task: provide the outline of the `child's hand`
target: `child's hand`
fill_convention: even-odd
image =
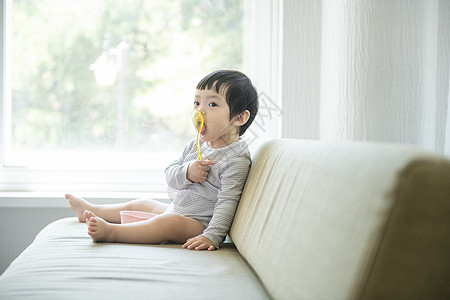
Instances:
[[[216,164],[215,163],[215,161],[203,160],[201,161],[197,161],[189,165],[187,173],[187,179],[192,182],[202,182],[206,180],[208,176],[208,173],[210,169],[210,165]]]
[[[201,235],[198,235],[198,236],[188,239],[185,244],[183,244],[182,248],[183,248],[191,250],[193,249],[198,250],[203,250],[207,249],[208,251],[212,251],[216,249],[213,243],[207,238]]]

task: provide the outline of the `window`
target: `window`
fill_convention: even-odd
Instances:
[[[271,88],[258,86],[258,82],[268,82],[264,78],[255,74],[263,70],[255,66],[255,31],[256,11],[264,8],[269,13],[277,1],[236,0],[180,0],[137,1],[113,0],[47,0],[35,1],[3,0],[2,70],[1,137],[2,168],[0,172],[0,190],[148,190],[161,191],[164,185],[163,168],[179,155],[185,143],[195,136],[190,117],[195,84],[206,74],[216,69],[239,69],[250,75],[266,98]],[[262,120],[252,133],[260,137],[266,123]]]

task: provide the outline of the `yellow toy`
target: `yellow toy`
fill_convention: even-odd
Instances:
[[[198,159],[201,160],[202,160],[202,155],[200,147],[200,135],[204,125],[204,118],[202,114],[199,110],[195,109],[194,109],[192,113],[192,120],[194,125],[197,130],[197,145]]]

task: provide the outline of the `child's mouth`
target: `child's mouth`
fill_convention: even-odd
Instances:
[[[206,131],[206,125],[204,125],[200,133],[202,135],[204,135]]]

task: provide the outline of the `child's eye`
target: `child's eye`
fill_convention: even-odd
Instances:
[[[199,104],[199,102],[198,101],[194,101],[194,106],[198,106]]]
[[[211,107],[215,107],[218,105],[216,103],[212,102],[210,102],[209,105]]]

